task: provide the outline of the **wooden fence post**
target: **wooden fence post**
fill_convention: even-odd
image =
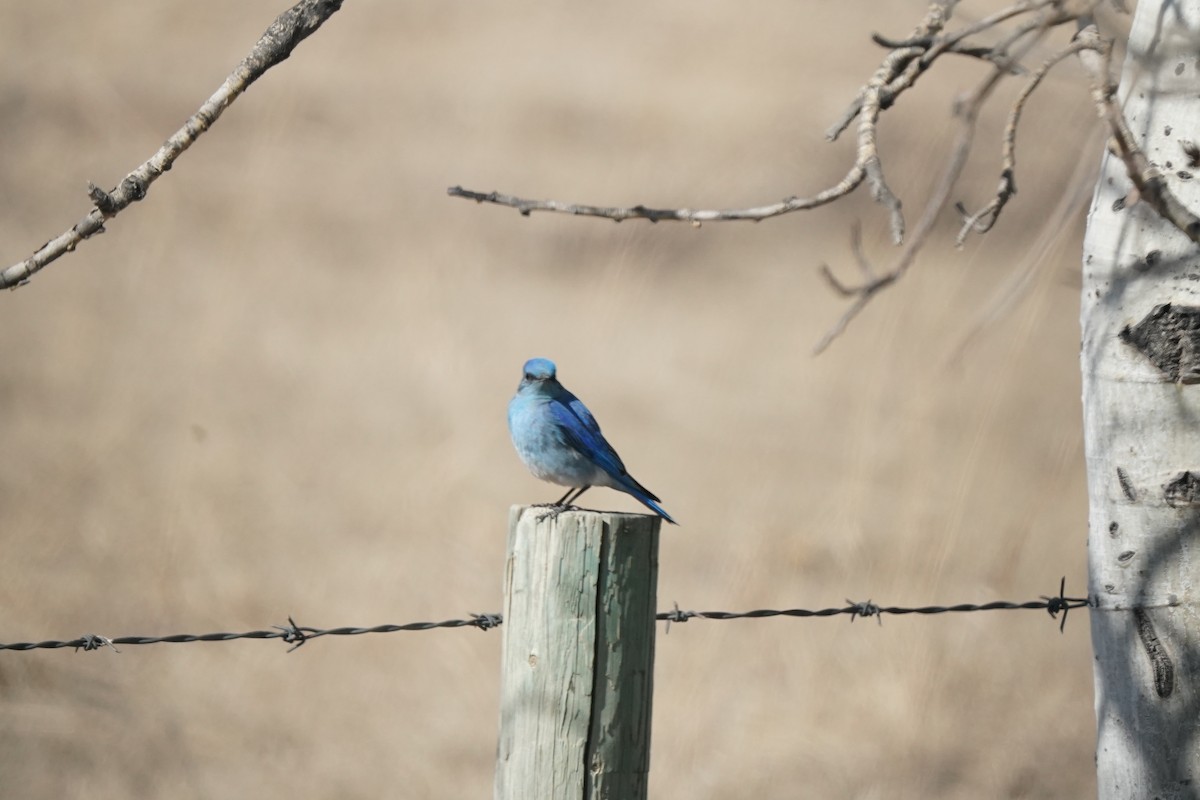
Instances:
[[[552,518],[544,507],[512,507],[506,560],[499,740],[494,795],[497,800],[612,798],[622,800],[643,800],[647,797],[653,681],[659,518],[644,515],[570,510]]]

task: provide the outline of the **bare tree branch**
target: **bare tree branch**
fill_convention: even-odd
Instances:
[[[958,47],[967,38],[995,28],[1002,23],[1021,15],[1049,8],[1053,12],[1050,17],[1036,17],[1032,27],[1051,25],[1074,18],[1075,15],[1062,8],[1062,0],[1022,0],[968,25],[944,38],[931,48],[926,60],[930,62],[949,48]],[[1005,53],[1012,42],[1029,32],[1030,28],[1016,30],[1006,41],[992,48],[997,52]]]
[[[877,149],[876,130],[880,113],[890,106],[898,95],[911,86],[921,71],[914,63],[927,50],[920,46],[910,46],[889,52],[836,128],[843,129],[856,117],[860,118],[855,162],[843,179],[833,186],[809,197],[790,197],[777,203],[757,207],[729,209],[653,208],[645,206],[611,207],[523,198],[498,192],[482,192],[454,186],[447,189],[447,195],[515,208],[525,217],[537,210],[606,218],[616,221],[635,218],[653,221],[686,221],[694,224],[710,221],[750,220],[757,221],[826,204],[850,193],[866,179],[871,187],[873,198],[889,209],[893,239],[898,243],[903,239],[904,225],[900,201],[886,183]],[[910,38],[915,41],[931,40],[943,30],[958,0],[935,0]]]
[[[813,350],[813,354],[820,354],[846,329],[848,325],[880,291],[897,281],[914,262],[941,212],[945,208],[965,166],[973,144],[979,114],[1001,80],[1012,72],[1010,62],[1018,60],[1035,47],[1053,27],[1063,21],[1057,11],[1042,17],[1041,25],[1022,25],[1021,37],[1008,37],[1004,44],[1004,57],[996,62],[992,70],[968,97],[956,104],[956,112],[961,124],[949,157],[938,182],[913,233],[893,263],[885,272],[852,287],[837,280],[828,266],[822,264],[821,273],[838,293],[854,299],[834,324],[818,341]],[[1006,51],[1025,35],[1030,37],[1011,60]],[[872,271],[862,268],[864,257],[855,255],[864,274]],[[1039,2],[1038,8],[1049,5]]]
[[[1124,163],[1128,174],[1141,199],[1194,242],[1200,243],[1200,218],[1190,210],[1171,192],[1161,171],[1152,163],[1139,146],[1116,100],[1117,87],[1110,70],[1111,44],[1100,36],[1095,23],[1082,25],[1075,38],[1082,44],[1079,54],[1079,60],[1087,72],[1092,83],[1092,95],[1101,119],[1105,121],[1112,133],[1111,146]]]
[[[1100,0],[1018,0],[991,14],[951,31],[948,26],[958,0],[933,0],[921,22],[907,38],[895,39],[876,34],[872,39],[889,50],[847,109],[825,133],[833,141],[857,119],[855,161],[841,182],[807,198],[791,197],[774,204],[747,208],[712,209],[629,207],[608,207],[523,198],[494,192],[479,192],[455,186],[447,190],[449,195],[516,208],[524,216],[540,210],[620,220],[635,218],[693,222],[764,219],[820,206],[846,195],[866,181],[876,202],[887,208],[893,242],[904,245],[895,260],[884,270],[874,270],[863,255],[857,231],[852,241],[862,278],[859,284],[842,282],[828,265],[821,265],[821,274],[835,292],[851,301],[839,319],[814,347],[818,353],[825,349],[881,290],[894,283],[910,268],[956,186],[973,145],[979,113],[1003,78],[1028,73],[1021,61],[1053,30],[1072,21],[1082,28],[1070,43],[1056,52],[1037,68],[1012,105],[1003,133],[1001,178],[993,199],[973,214],[958,206],[963,222],[956,242],[961,245],[968,234],[990,230],[1015,192],[1016,136],[1026,103],[1055,65],[1075,54],[1092,75],[1094,98],[1101,116],[1107,120],[1137,190],[1151,204],[1195,240],[1200,241],[1200,219],[1183,207],[1167,188],[1163,177],[1138,148],[1114,100],[1115,87],[1108,73],[1108,43],[1103,41],[1088,16]],[[881,116],[943,55],[961,55],[990,62],[992,70],[974,91],[955,106],[959,130],[940,177],[914,230],[906,238],[902,202],[886,181],[877,136]],[[985,34],[1000,35],[994,45],[980,45],[973,38]]]
[[[1077,54],[1088,45],[1076,39],[1044,62],[1035,72],[1014,102],[1004,129],[1001,176],[996,195],[989,203],[974,213],[969,215],[961,203],[957,207],[963,218],[963,224],[956,238],[956,245],[961,247],[971,231],[982,234],[991,230],[1006,204],[1016,192],[1015,175],[1016,164],[1015,151],[1016,134],[1024,107],[1027,101],[1053,67],[1070,56]]]
[[[249,53],[218,89],[154,155],[128,175],[112,190],[107,192],[89,183],[88,194],[95,207],[72,227],[42,246],[28,258],[0,272],[0,288],[15,288],[25,284],[33,274],[63,255],[74,250],[80,242],[104,230],[104,223],[131,204],[145,197],[151,184],[172,166],[176,159],[194,143],[249,86],[269,69],[289,57],[298,44],[314,32],[341,7],[343,0],[302,0],[278,17],[264,33]]]
[[[940,37],[919,33],[905,40],[894,42],[878,34],[873,34],[872,38],[877,44],[894,49],[916,47],[923,51],[920,58],[911,62],[903,75],[888,87],[888,91],[882,99],[883,109],[889,107],[897,94],[907,88],[943,54],[957,54],[1008,65],[1013,74],[1021,74],[1022,68],[1007,57],[1007,44],[988,46],[967,45],[963,42],[967,37],[988,30],[1015,16],[1056,4],[1054,0],[1037,0],[1037,2],[1019,2],[967,26],[950,35]],[[861,92],[844,114],[826,133],[827,139],[834,140],[841,134],[862,108]],[[948,20],[948,11],[943,14],[939,25],[930,27],[930,32],[938,32]],[[1019,31],[1014,35],[1021,36],[1027,31]]]
[[[986,304],[977,311],[974,321],[947,359],[949,365],[958,365],[989,326],[1009,310],[1034,284],[1033,278],[1042,266],[1056,262],[1048,258],[1052,249],[1070,235],[1071,221],[1081,210],[1086,209],[1094,190],[1099,166],[1094,146],[1103,143],[1102,126],[1098,119],[1089,134],[1081,141],[1072,174],[1052,211],[1045,217],[1037,233],[1021,258],[1009,271],[1005,286],[991,296]]]
[[[860,226],[856,223],[851,226],[851,249],[863,278],[862,286],[852,287],[841,282],[826,264],[822,264],[819,269],[820,273],[834,291],[844,297],[853,298],[853,302],[844,312],[838,320],[822,337],[814,348],[814,354],[818,354],[828,347],[846,329],[849,324],[866,306],[875,294],[895,281],[899,273],[893,272],[880,278],[876,277],[875,270],[866,255],[862,243]]]
[[[489,203],[515,208],[525,217],[536,211],[544,211],[605,218],[618,222],[628,219],[641,218],[652,222],[667,221],[686,221],[695,224],[711,221],[724,221],[741,220],[758,221],[794,211],[818,207],[848,194],[862,182],[865,176],[864,168],[856,163],[841,181],[816,195],[806,198],[790,197],[773,204],[753,208],[721,209],[655,208],[640,205],[627,207],[608,207],[569,203],[552,200],[526,199],[496,192],[479,192],[455,186],[446,189],[449,196],[469,199],[481,203]]]

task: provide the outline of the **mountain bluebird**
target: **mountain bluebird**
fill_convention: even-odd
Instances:
[[[659,499],[629,475],[618,455],[604,437],[597,422],[583,403],[557,381],[555,363],[543,358],[535,358],[525,362],[523,378],[508,407],[508,424],[513,443],[521,459],[536,478],[571,488],[554,506],[566,507],[593,486],[606,486],[629,494],[667,521],[676,524],[672,517],[658,505]]]

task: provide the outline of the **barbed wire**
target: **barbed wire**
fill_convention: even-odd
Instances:
[[[501,626],[504,617],[498,613],[472,614],[469,619],[454,619],[437,622],[420,622],[380,625],[372,627],[344,627],[321,629],[297,625],[289,615],[287,626],[272,626],[273,630],[260,630],[234,633],[178,634],[157,637],[135,636],[109,637],[89,633],[72,640],[49,640],[37,642],[0,643],[0,650],[22,651],[67,648],[92,652],[106,647],[120,653],[117,645],[147,645],[151,644],[231,641],[243,639],[279,639],[293,646],[287,652],[292,652],[310,640],[327,636],[342,636],[471,627],[486,631]],[[880,606],[871,601],[859,602],[847,600],[847,606],[821,609],[762,609],[740,612],[682,610],[675,602],[673,610],[656,613],[656,620],[666,622],[667,633],[672,623],[683,623],[693,619],[732,620],[778,617],[807,618],[849,615],[852,623],[858,617],[873,617],[882,625],[882,615],[935,614],[1000,610],[1045,609],[1054,620],[1062,613],[1059,628],[1062,633],[1070,609],[1090,606],[1087,598],[1065,597],[1065,576],[1057,595],[1024,602],[993,601],[988,603],[914,607]]]
[[[847,607],[816,610],[798,609],[773,610],[767,609],[742,612],[723,612],[719,611],[701,612],[680,610],[677,604],[671,612],[659,612],[656,619],[671,622],[685,622],[693,618],[724,620],[785,616],[803,618],[849,615],[852,623],[857,617],[874,617],[881,624],[884,613],[893,615],[958,613],[997,610],[1020,610],[1037,609],[1046,610],[1052,618],[1057,619],[1061,611],[1060,633],[1064,630],[1068,611],[1073,608],[1087,607],[1091,604],[1087,598],[1069,598],[1065,596],[1065,576],[1060,583],[1060,592],[1054,596],[1040,596],[1040,600],[1021,602],[995,601],[982,604],[958,604],[950,606],[932,606],[914,607],[878,606],[871,601],[857,602],[847,599]]]

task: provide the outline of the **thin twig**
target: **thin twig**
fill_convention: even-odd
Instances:
[[[889,46],[891,50],[915,50],[920,55],[929,48],[948,23],[958,0],[943,0],[931,4],[925,17],[908,38],[894,43],[878,34],[873,34],[872,38],[876,43]],[[886,88],[879,93],[880,110],[889,108],[895,101],[896,97],[913,84],[921,70],[912,68],[912,60],[908,62],[895,62],[896,71],[887,82]],[[828,141],[834,141],[844,132],[863,109],[867,90],[865,86],[860,89],[851,104],[826,132],[825,136]]]
[[[932,61],[944,51],[957,46],[967,38],[996,27],[1000,24],[1023,14],[1028,14],[1049,7],[1053,8],[1060,6],[1062,0],[1037,0],[1033,2],[1019,2],[993,13],[946,36],[935,47],[931,48],[927,60]],[[1060,13],[1064,17],[1061,22],[1075,17],[1060,8],[1056,18]],[[1044,18],[1034,23],[1035,26],[1048,24]],[[1007,47],[1003,44],[992,49],[1003,52]]]
[[[968,214],[962,204],[957,205],[964,220],[955,241],[957,247],[962,247],[966,238],[972,231],[982,234],[991,230],[1007,203],[1016,192],[1015,175],[1016,165],[1015,144],[1017,131],[1026,102],[1053,67],[1070,56],[1076,54],[1086,45],[1074,39],[1070,44],[1046,60],[1036,71],[1013,103],[1004,129],[1002,153],[1002,167],[1000,181],[995,195],[990,202],[973,214]]]
[[[898,242],[903,238],[904,226],[900,202],[884,179],[875,136],[879,114],[891,105],[897,95],[911,85],[916,76],[911,70],[906,74],[909,64],[925,52],[920,46],[889,52],[866,86],[862,88],[849,116],[845,118],[845,125],[861,114],[855,163],[839,183],[811,197],[790,197],[777,203],[757,207],[721,209],[653,208],[642,205],[614,207],[525,198],[493,191],[484,192],[453,186],[447,190],[447,195],[514,208],[524,216],[540,211],[606,218],[616,221],[636,218],[652,221],[684,221],[696,224],[710,221],[761,220],[824,205],[850,193],[866,179],[871,186],[873,197],[890,211],[893,238]],[[911,38],[931,37],[941,32],[958,0],[939,0],[933,4]]]
[[[892,94],[889,88],[893,77],[899,72],[905,72],[908,66],[922,51],[918,48],[906,48],[891,52],[868,82],[862,95],[862,107],[859,113],[858,142],[858,163],[863,165],[873,199],[889,210],[892,241],[898,244],[903,241],[905,226],[899,198],[892,191],[884,178],[877,143],[877,132],[879,117],[884,109],[883,100],[885,93]]]
[[[1011,74],[1021,74],[1022,68],[1006,56],[1007,45],[981,46],[964,44],[966,38],[988,30],[1012,18],[1048,7],[1057,7],[1056,0],[1036,0],[1036,2],[1023,1],[1007,7],[950,34],[937,36],[949,19],[949,8],[941,8],[938,15],[931,14],[909,38],[895,42],[877,34],[872,35],[873,41],[884,46],[892,45],[903,48],[918,47],[925,51],[919,59],[914,59],[881,96],[882,109],[890,107],[901,92],[912,86],[916,79],[943,54],[957,54],[1006,65]],[[836,140],[862,110],[864,87],[844,112],[824,134],[829,141]],[[1075,18],[1065,10],[1054,8],[1056,17],[1062,16],[1061,22]],[[1018,38],[1029,31],[1022,29],[1013,34]],[[1033,23],[1034,27],[1045,24],[1045,19]]]
[[[833,325],[818,341],[813,350],[813,354],[821,354],[846,329],[848,325],[880,291],[898,280],[914,262],[941,212],[947,205],[951,194],[965,166],[973,141],[979,113],[1001,79],[1010,72],[1006,64],[996,64],[986,77],[966,99],[957,105],[957,115],[960,121],[959,130],[949,158],[938,182],[913,233],[889,269],[878,276],[856,287],[849,287],[836,280],[827,266],[822,265],[821,274],[844,296],[853,296],[854,300]],[[1037,45],[1050,29],[1045,27],[1023,46],[1018,58]]]
[[[864,180],[865,172],[861,165],[855,164],[840,182],[816,195],[804,198],[793,196],[772,204],[758,207],[721,209],[657,208],[640,205],[629,207],[610,207],[523,198],[497,192],[480,192],[457,186],[448,187],[447,195],[457,197],[514,208],[525,217],[535,211],[556,212],[574,215],[605,218],[618,222],[629,219],[645,219],[652,222],[667,221],[684,221],[696,224],[713,221],[759,221],[795,211],[810,209],[826,204],[850,193]]]
[[[1032,242],[1021,258],[1008,272],[1005,286],[991,296],[988,302],[976,312],[974,320],[946,361],[951,365],[957,365],[962,361],[981,335],[1034,286],[1033,279],[1039,268],[1054,262],[1048,258],[1049,250],[1072,232],[1071,221],[1089,201],[1096,182],[1098,167],[1094,145],[1102,143],[1101,124],[1097,121],[1093,130],[1081,142],[1073,171],[1053,210],[1045,218]]]
[[[759,220],[817,207],[847,195],[865,181],[869,185],[873,198],[887,209],[893,242],[905,245],[888,270],[873,271],[859,249],[855,254],[864,277],[857,286],[839,280],[828,265],[821,265],[821,274],[834,291],[851,300],[850,305],[814,348],[817,353],[823,351],[881,290],[895,282],[913,263],[960,178],[971,149],[979,113],[1003,77],[1025,73],[1021,62],[1054,28],[1087,14],[1099,0],[1068,4],[1058,0],[1021,0],[952,32],[946,28],[958,0],[935,0],[910,36],[897,41],[875,34],[874,41],[890,48],[865,85],[825,135],[834,140],[857,118],[855,162],[841,182],[809,198],[791,197],[772,205],[732,209],[651,208],[646,206],[608,207],[523,198],[494,192],[480,192],[455,186],[448,189],[448,195],[511,207],[527,216],[536,210],[620,220],[638,218],[656,221],[689,221]],[[916,228],[906,237],[901,202],[886,180],[877,141],[880,118],[943,54],[963,55],[988,61],[993,68],[972,94],[956,106],[960,129],[946,164]],[[1082,56],[1092,45],[1074,42],[1055,55],[1036,72],[1012,108],[1004,136],[1002,178],[994,200],[974,215],[967,215],[961,237],[971,230],[982,232],[990,228],[1015,191],[1015,135],[1025,103],[1052,66],[1075,52]],[[1008,21],[1014,23],[993,46],[985,47],[968,40],[977,35],[995,30]],[[1160,175],[1144,173],[1152,191],[1162,183]],[[1173,199],[1163,186],[1158,195],[1165,204]]]
[[[0,288],[14,288],[26,284],[32,275],[63,255],[74,250],[79,243],[104,230],[104,223],[131,204],[145,197],[151,184],[172,166],[176,159],[193,144],[250,85],[272,67],[289,57],[298,44],[318,29],[342,4],[342,0],[302,0],[278,17],[264,33],[250,52],[219,88],[153,156],[129,174],[112,190],[107,192],[89,183],[88,192],[94,208],[71,228],[43,245],[27,259],[0,271]]]

